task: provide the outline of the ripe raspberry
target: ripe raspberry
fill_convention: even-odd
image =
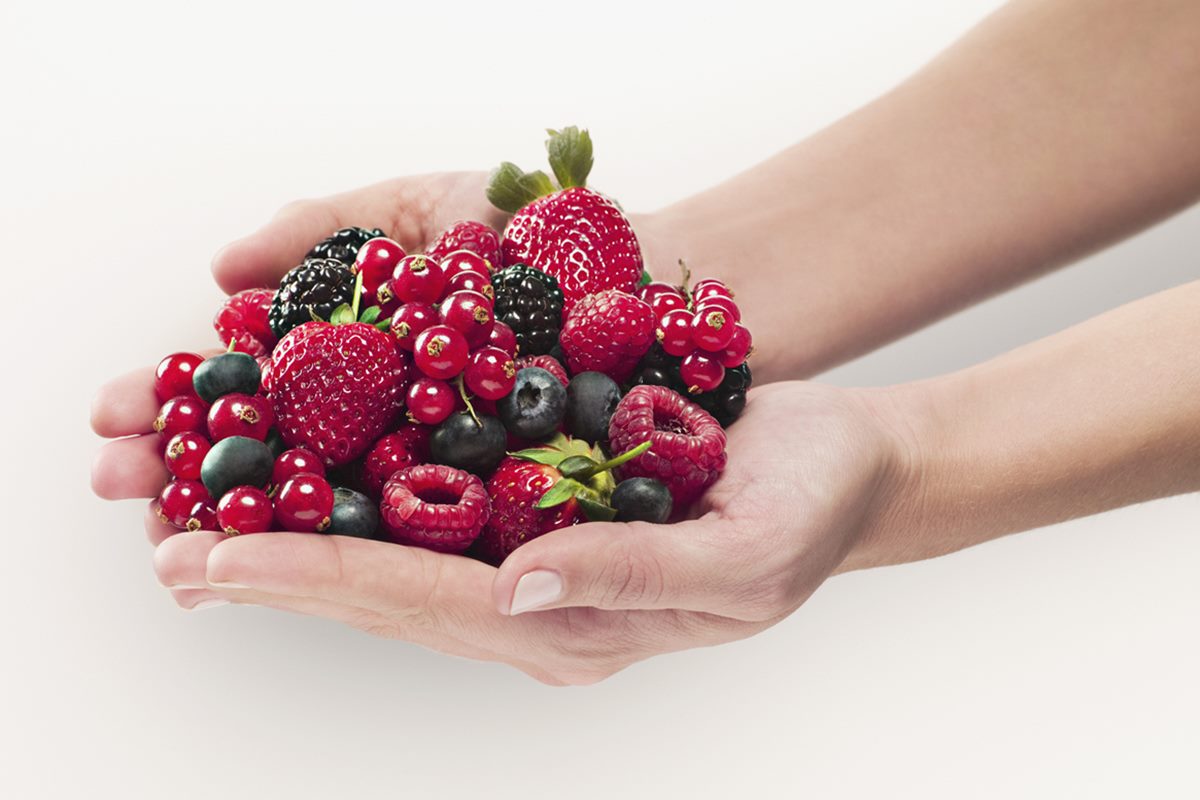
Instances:
[[[560,362],[552,356],[546,355],[520,357],[516,362],[517,371],[529,367],[538,367],[548,371],[566,387],[569,383],[569,377]]]
[[[388,479],[401,469],[426,463],[429,457],[429,428],[423,425],[405,424],[397,431],[384,436],[377,441],[364,460],[362,470],[362,483],[372,497],[379,498]]]
[[[726,437],[719,423],[708,413],[666,387],[643,385],[632,388],[618,405],[610,423],[609,436],[611,452],[615,457],[650,439],[651,449],[621,467],[623,477],[646,477],[658,479],[669,487],[677,508],[682,508],[696,499],[716,480],[726,463]]]
[[[476,253],[489,261],[493,270],[500,268],[500,235],[488,225],[480,222],[463,220],[454,223],[437,237],[426,250],[426,254],[439,261],[444,257],[457,250],[466,250]]]
[[[273,290],[260,288],[241,291],[229,297],[214,318],[213,325],[224,346],[236,341],[235,350],[247,353],[256,357],[269,354],[277,339],[268,322],[268,317],[275,294]]]
[[[594,371],[603,372],[619,383],[626,381],[655,339],[655,321],[649,305],[633,296],[619,290],[606,290],[588,296],[576,303],[569,314],[560,334],[560,342],[571,372]]]
[[[490,503],[482,482],[479,478],[466,472],[442,465],[419,465],[400,470],[387,481],[382,492],[381,519],[386,536],[394,543],[417,546],[446,553],[462,553],[476,539],[490,515]]]

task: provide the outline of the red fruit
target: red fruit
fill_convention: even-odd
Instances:
[[[164,440],[168,440],[177,434],[190,431],[207,435],[207,406],[196,396],[181,396],[170,399],[164,403],[153,423],[153,429],[161,435]]]
[[[520,357],[516,362],[517,371],[527,367],[538,367],[547,370],[559,380],[566,387],[569,383],[569,378],[565,370],[558,360],[551,356],[546,355]]]
[[[483,277],[475,272],[467,270],[462,270],[447,279],[444,291],[444,295],[461,291],[472,291],[480,293],[490,302],[494,302],[494,289],[489,279]]]
[[[426,250],[427,254],[439,260],[455,251],[464,250],[476,253],[489,261],[492,269],[498,269],[500,265],[500,236],[494,229],[484,223],[472,221],[457,221],[435,239]]]
[[[719,423],[709,414],[666,387],[643,385],[632,388],[619,403],[610,423],[609,438],[611,453],[616,457],[649,439],[652,443],[649,450],[621,467],[622,477],[649,477],[662,481],[672,493],[677,509],[695,500],[716,480],[726,463],[726,437]]]
[[[175,353],[164,358],[157,366],[154,386],[156,397],[161,404],[173,398],[183,396],[192,397],[196,396],[193,384],[193,371],[204,360],[202,356],[192,353]]]
[[[397,431],[380,438],[365,458],[362,473],[362,482],[372,497],[379,498],[384,485],[391,476],[402,469],[425,463],[429,457],[429,428],[415,424],[406,424]]]
[[[157,514],[160,520],[177,528],[193,531],[204,529],[207,518],[205,511],[211,504],[211,499],[203,484],[193,480],[173,480],[162,490],[157,501]]]
[[[431,305],[423,303],[405,303],[399,307],[391,317],[389,330],[400,348],[409,352],[413,351],[415,341],[418,335],[430,326],[438,323],[439,317],[437,310]]]
[[[460,272],[467,271],[472,272],[490,282],[491,273],[495,268],[496,262],[492,262],[476,253],[468,250],[458,250],[438,259],[448,280],[452,278]]]
[[[454,411],[458,396],[457,392],[446,382],[423,377],[414,381],[408,389],[406,401],[409,420],[428,425],[438,425]]]
[[[283,452],[276,458],[270,483],[275,487],[279,487],[289,479],[299,474],[306,473],[313,474],[324,477],[326,473],[325,466],[316,454],[303,448],[293,448]]]
[[[402,302],[396,295],[393,288],[393,281],[390,279],[384,281],[378,288],[374,295],[374,303],[381,308],[380,318],[391,317],[402,304]]]
[[[705,307],[695,312],[691,323],[692,333],[692,339],[696,346],[711,353],[722,351],[732,338],[735,330],[736,322],[725,309],[714,307]]]
[[[493,329],[495,321],[491,301],[483,295],[474,291],[456,291],[446,296],[440,307],[440,314],[443,323],[463,333],[470,348],[477,348],[486,343]]]
[[[497,400],[512,392],[516,379],[516,367],[512,358],[507,352],[495,347],[483,347],[471,354],[470,359],[464,373],[465,383],[471,392],[486,400]]]
[[[354,270],[363,275],[363,288],[368,296],[376,296],[380,286],[390,280],[399,261],[407,255],[403,247],[397,242],[386,237],[377,237],[366,242],[359,248],[355,261]]]
[[[329,528],[334,501],[334,494],[331,486],[323,477],[309,473],[301,473],[290,478],[281,487],[274,503],[274,519],[284,530],[299,532],[322,532]]]
[[[740,323],[734,325],[735,330],[733,336],[723,351],[716,356],[724,367],[729,368],[737,367],[745,361],[752,349],[752,339],[749,329]]]
[[[381,519],[386,536],[395,543],[416,546],[447,553],[462,553],[474,541],[489,518],[490,508],[488,496],[480,479],[472,474],[443,465],[420,465],[403,469],[391,476],[382,490]]]
[[[256,358],[261,373],[260,386],[258,394],[264,396],[268,396],[271,391],[271,365],[272,363],[270,355],[264,355]]]
[[[716,296],[710,296],[696,303],[694,310],[698,313],[705,309],[719,309],[725,311],[730,318],[735,322],[740,321],[741,317],[740,310],[735,302],[727,297],[718,295]]]
[[[723,297],[727,299],[732,299],[733,294],[722,281],[715,279],[705,279],[696,283],[692,288],[692,299],[694,304],[698,305],[707,298],[716,297]]]
[[[270,400],[264,397],[233,393],[218,397],[209,410],[207,422],[210,439],[214,443],[230,436],[242,436],[264,441],[274,421],[274,417]]]
[[[403,257],[395,267],[390,285],[390,289],[401,302],[435,303],[442,295],[446,277],[437,261],[422,254]]]
[[[176,478],[195,481],[200,479],[202,462],[211,448],[209,440],[199,433],[188,431],[177,434],[171,438],[164,451],[164,462],[169,472]]]
[[[515,358],[517,354],[518,346],[517,340],[514,332],[511,327],[502,321],[496,320],[488,339],[488,344],[504,351]]]
[[[620,384],[628,379],[639,361],[653,343],[655,330],[653,315],[649,306],[631,295],[617,290],[606,290],[585,297],[576,304],[568,315],[560,333],[560,342],[570,370],[574,373],[591,370],[604,373]]]
[[[680,357],[687,355],[695,349],[695,344],[693,340],[692,325],[695,314],[686,310],[674,310],[666,313],[658,322],[656,337],[663,348],[669,355]]]
[[[664,293],[656,294],[649,302],[649,304],[656,319],[660,319],[668,312],[674,310],[686,310],[688,304],[686,299],[679,293]]]
[[[660,295],[666,294],[676,296],[683,300],[686,306],[686,301],[679,287],[660,281],[652,281],[643,285],[639,285],[633,293],[636,296],[651,305],[654,298]]]
[[[265,532],[271,529],[274,517],[273,503],[267,494],[260,489],[248,486],[240,486],[232,489],[223,496],[217,506],[217,523],[221,530],[230,536]]]
[[[196,511],[194,518],[199,526],[197,530],[206,531],[220,531],[216,510],[211,503],[206,503]]]
[[[427,376],[439,380],[447,380],[460,374],[466,365],[469,353],[467,341],[464,335],[455,328],[443,324],[432,326],[426,329],[417,337],[414,347],[414,361],[418,369]]]
[[[381,434],[393,426],[400,412],[409,369],[391,338],[371,325],[356,322],[336,324],[313,322],[299,326],[282,339],[273,356],[272,374],[274,411],[278,430],[289,447],[306,447],[332,466],[345,464],[362,455]]]
[[[213,326],[225,347],[234,342],[234,350],[256,356],[268,355],[276,343],[277,339],[268,322],[268,314],[275,294],[274,290],[261,288],[243,290],[229,297],[215,316]]]
[[[680,365],[680,374],[689,392],[693,394],[710,391],[717,388],[723,380],[725,371],[716,354],[710,354],[697,350],[684,357]]]
[[[561,504],[545,509],[537,509],[536,505],[543,495],[563,477],[555,467],[509,456],[502,461],[487,483],[487,492],[491,503],[492,515],[479,538],[477,549],[490,564],[498,565],[512,552],[524,543],[552,531],[587,521],[577,501],[572,498]]]

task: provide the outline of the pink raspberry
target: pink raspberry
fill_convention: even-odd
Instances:
[[[469,250],[488,260],[493,270],[500,269],[500,236],[493,228],[481,222],[462,220],[454,223],[434,240],[426,250],[426,254],[436,260],[440,260],[452,252],[458,250]]]
[[[649,305],[630,294],[614,289],[609,289],[584,297],[573,306],[561,330],[560,343],[572,374],[590,370],[604,373],[618,383],[623,383],[631,376],[638,362],[654,342],[655,324],[653,313]]]
[[[482,481],[472,474],[443,465],[419,465],[406,468],[392,475],[383,488],[381,506],[381,520],[388,539],[398,544],[417,546],[446,553],[460,553],[466,550],[477,537],[490,516],[490,501]]]
[[[718,478],[726,463],[726,436],[719,423],[709,414],[667,387],[641,384],[630,390],[617,406],[610,423],[609,434],[611,453],[615,457],[646,441],[651,440],[651,449],[619,468],[623,477],[645,477],[657,479],[667,485],[674,499],[676,508],[681,509],[695,500]]]
[[[268,322],[268,315],[275,292],[269,289],[248,289],[230,296],[215,316],[213,325],[223,344],[228,346],[231,341],[236,341],[235,350],[256,356],[269,355],[277,340]]]

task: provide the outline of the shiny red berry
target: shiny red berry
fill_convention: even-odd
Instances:
[[[439,262],[442,266],[448,280],[453,278],[458,273],[464,271],[473,272],[489,282],[491,273],[496,267],[485,258],[476,253],[466,250],[458,250],[444,256]]]
[[[698,313],[703,309],[714,308],[723,310],[736,322],[740,321],[741,317],[740,310],[737,305],[731,298],[719,295],[710,296],[696,303],[694,310]]]
[[[207,421],[209,436],[214,443],[231,436],[241,436],[264,441],[274,421],[274,416],[271,402],[267,398],[234,393],[221,396],[213,404],[209,410]]]
[[[427,328],[439,322],[439,316],[437,311],[432,305],[424,303],[405,303],[399,307],[391,317],[389,329],[401,349],[412,353],[417,336]]]
[[[154,387],[158,402],[163,403],[174,397],[183,396],[196,396],[193,384],[193,371],[204,360],[202,356],[192,353],[176,353],[165,357],[157,366]]]
[[[464,290],[451,293],[445,297],[440,306],[440,315],[443,323],[461,332],[465,337],[470,348],[479,347],[487,342],[495,323],[491,302],[483,295],[477,292]]]
[[[717,388],[724,378],[725,370],[714,354],[708,354],[696,351],[684,357],[680,365],[680,374],[690,393],[698,393],[710,391]]]
[[[730,341],[722,351],[717,356],[723,366],[727,368],[737,367],[744,362],[749,355],[752,348],[752,338],[749,329],[740,323],[734,325],[735,331]]]
[[[378,440],[364,459],[361,477],[364,486],[373,498],[378,499],[385,483],[393,474],[404,468],[428,462],[429,455],[430,428],[424,425],[409,423],[392,433],[385,435]]]
[[[692,334],[692,339],[696,346],[711,353],[716,353],[722,351],[732,338],[735,331],[736,323],[724,309],[710,306],[696,311],[691,322]]]
[[[670,355],[678,357],[685,356],[696,348],[692,338],[692,325],[693,315],[689,310],[677,309],[666,313],[658,322],[656,336],[665,351]]]
[[[394,270],[390,286],[396,297],[403,303],[411,302],[434,303],[442,296],[446,278],[439,263],[423,255],[404,256],[399,262]]]
[[[460,374],[466,365],[469,353],[468,343],[463,333],[452,327],[443,324],[432,326],[426,329],[417,337],[414,347],[414,361],[419,370],[427,376],[439,380],[447,380]]]
[[[723,282],[715,279],[705,279],[696,283],[692,290],[692,297],[693,303],[697,305],[703,300],[710,297],[721,296],[732,299],[733,294],[726,286]]]
[[[634,295],[648,304],[652,304],[653,299],[658,296],[664,294],[672,294],[684,299],[682,293],[678,287],[661,281],[653,281],[640,286],[633,292]]]
[[[445,288],[445,293],[447,294],[459,291],[473,291],[478,292],[487,298],[490,302],[494,302],[495,293],[490,280],[473,271],[467,270],[462,270],[448,278]]]
[[[489,345],[500,349],[504,351],[514,358],[517,356],[518,344],[515,334],[511,327],[502,321],[496,320],[488,340]]]
[[[271,480],[271,485],[278,487],[295,475],[305,473],[313,474],[325,477],[325,467],[320,458],[314,453],[304,448],[293,448],[283,452],[275,459]]]
[[[332,487],[323,477],[309,473],[301,473],[287,480],[280,489],[275,499],[275,520],[284,530],[299,532],[323,532],[330,526],[334,499]]]
[[[193,480],[173,480],[160,493],[157,503],[157,513],[161,521],[177,528],[192,531],[202,530],[206,521],[205,509],[211,505],[211,499],[203,484]]]
[[[164,462],[169,472],[176,478],[195,481],[200,479],[203,460],[211,448],[209,440],[198,432],[187,431],[174,435],[167,444],[164,454]]]
[[[231,536],[265,532],[271,529],[274,518],[274,511],[272,502],[268,495],[259,488],[247,486],[240,486],[232,489],[223,496],[217,506],[217,523],[222,531]]]
[[[165,401],[153,423],[153,429],[161,435],[165,441],[180,433],[189,431],[207,434],[207,414],[208,408],[197,396],[181,396]]]
[[[396,266],[407,254],[399,243],[385,237],[378,237],[367,241],[359,248],[354,267],[355,271],[363,275],[363,287],[368,296],[375,296],[379,287],[391,278]]]
[[[510,355],[499,348],[488,346],[473,352],[464,373],[464,379],[469,390],[476,395],[488,400],[497,400],[509,394],[514,388],[516,377],[516,369],[514,361]]]
[[[419,378],[410,385],[405,399],[410,420],[428,425],[438,425],[453,412],[459,394],[447,383],[428,378]]]
[[[651,298],[648,302],[656,319],[660,319],[668,312],[674,310],[687,308],[687,302],[682,295],[676,292],[672,293],[664,292],[658,294]]]

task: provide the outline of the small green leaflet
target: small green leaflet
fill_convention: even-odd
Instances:
[[[551,508],[566,502],[581,493],[589,491],[583,484],[572,479],[563,478],[547,491],[538,502],[535,507],[539,509]]]
[[[551,466],[556,467],[569,455],[560,451],[544,448],[533,448],[509,453],[510,456],[524,460]]]
[[[616,510],[602,503],[583,497],[578,497],[577,501],[587,517],[589,521],[598,522],[609,522],[614,520],[616,515]]]

